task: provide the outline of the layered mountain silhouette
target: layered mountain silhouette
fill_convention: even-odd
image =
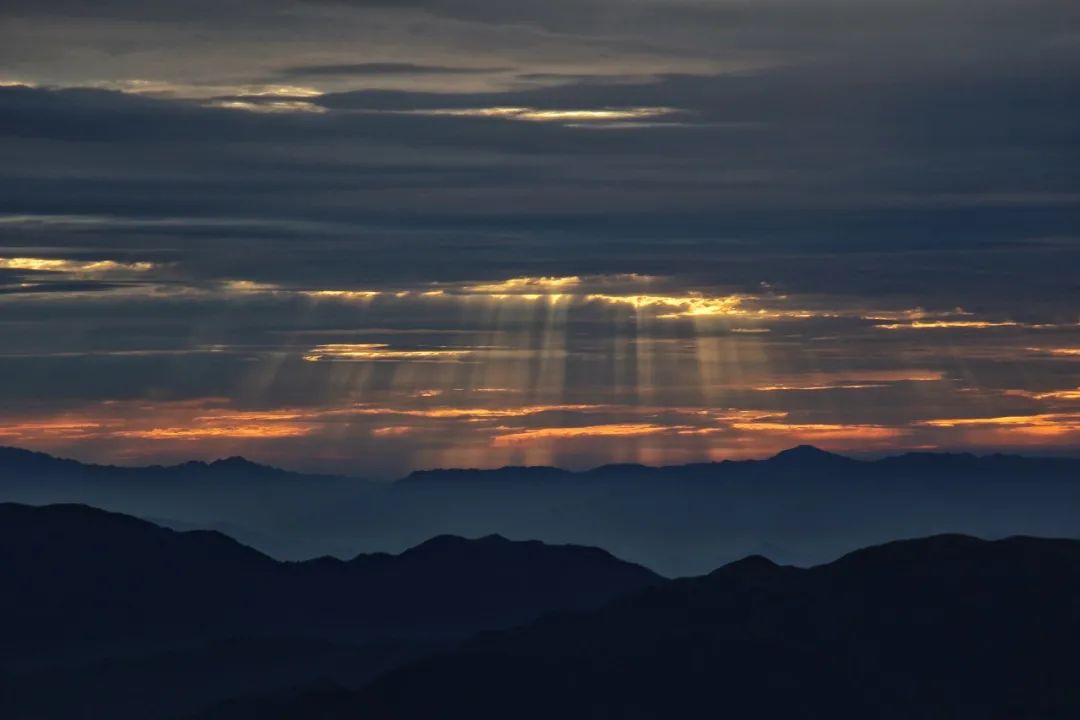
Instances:
[[[250,717],[301,719],[372,718],[403,720],[438,717],[499,718],[638,719],[732,717],[748,719],[805,718],[906,720],[910,718],[988,719],[999,718],[1080,718],[1080,542],[1016,538],[993,542],[953,535],[892,543],[856,552],[832,563],[807,570],[777,565],[762,557],[750,557],[698,578],[677,580],[636,593],[597,611],[546,618],[525,627],[479,637],[463,649],[392,671],[361,692],[313,691],[284,704],[223,708],[210,717],[237,719]]]
[[[346,559],[359,551],[402,551],[440,534],[474,537],[498,534],[508,538],[601,547],[670,576],[700,574],[747,555],[762,554],[784,563],[813,566],[858,548],[899,538],[959,532],[993,539],[1009,536],[1080,537],[1080,459],[914,452],[873,461],[856,460],[803,445],[761,461],[730,461],[667,467],[612,465],[578,473],[546,467],[487,470],[433,470],[414,473],[394,483],[366,482],[355,478],[296,474],[239,459],[165,467],[129,468],[87,465],[20,450],[0,450],[0,500],[34,504],[81,503],[141,517],[177,529],[216,529],[277,558],[298,560],[326,554]]]
[[[0,619],[0,710],[13,720],[196,718],[207,720],[466,717],[475,718],[650,718],[728,716],[747,718],[1036,718],[1053,720],[1080,717],[1080,541],[1015,537],[991,542],[954,534],[893,542],[861,550],[808,570],[752,555],[700,577],[669,580],[594,548],[485,538],[435,537],[402,553],[283,563],[214,531],[178,532],[131,517],[77,505],[38,507],[0,503]],[[830,466],[856,461],[812,455]]]
[[[593,548],[510,541],[494,535],[475,540],[440,535],[399,555],[367,554],[345,561],[327,558],[297,563],[280,562],[214,531],[177,532],[131,517],[77,505],[37,507],[3,503],[0,507],[0,616],[4,628],[0,651],[0,701],[26,718],[165,717],[186,705],[189,712],[226,697],[328,678],[357,683],[418,653],[452,645],[477,631],[509,627],[549,613],[596,607],[618,595],[659,582],[657,574]]]

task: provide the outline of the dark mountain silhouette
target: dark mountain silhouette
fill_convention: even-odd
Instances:
[[[386,675],[361,692],[315,690],[281,706],[262,705],[260,717],[298,719],[367,718],[402,720],[437,717],[500,718],[688,718],[692,717],[878,719],[1080,718],[1080,542],[1018,538],[990,542],[954,535],[892,543],[856,552],[830,564],[804,570],[752,556],[703,577],[673,581],[624,598],[598,611],[546,618],[522,628],[481,636],[455,653],[420,661]],[[240,705],[231,716],[223,709],[214,718],[251,718]]]
[[[668,575],[700,574],[745,555],[762,554],[784,563],[813,566],[860,547],[899,538],[959,532],[993,539],[1008,536],[1080,537],[1080,459],[914,452],[878,460],[856,460],[803,445],[767,459],[656,467],[621,464],[576,473],[547,467],[488,470],[432,470],[414,473],[395,483],[373,483],[353,478],[295,474],[239,459],[148,468],[90,466],[19,450],[0,450],[0,499],[31,504],[81,503],[138,516],[179,529],[217,529],[278,558],[297,559],[328,555],[345,558],[361,550],[402,551],[438,534],[479,537],[495,533],[510,538],[603,547]]]
[[[364,554],[347,561],[325,558],[299,563],[281,563],[214,531],[176,532],[134,518],[82,506],[31,507],[0,504],[0,616],[5,624],[0,651],[0,697],[31,717],[163,717],[171,699],[191,710],[241,691],[268,691],[267,681],[313,682],[320,667],[331,678],[350,668],[354,682],[425,650],[449,646],[477,631],[509,627],[551,612],[596,607],[620,594],[658,582],[658,575],[593,548],[514,542],[495,536],[472,540],[442,535],[398,555]],[[96,702],[72,692],[55,694],[59,678],[65,687],[83,687]],[[253,654],[267,667],[263,676],[243,659]],[[229,672],[237,676],[237,684],[229,685]]]
[[[224,478],[240,476],[258,477],[262,479],[302,479],[306,477],[333,477],[329,476],[308,476],[253,462],[238,456],[226,458],[210,462],[192,461],[170,466],[155,465],[142,467],[131,467],[82,463],[74,460],[57,458],[47,454],[11,447],[0,447],[0,470],[6,476],[15,476],[26,473],[42,477],[67,477],[87,479],[118,479],[126,477],[137,477],[144,480],[184,477],[190,479],[214,476]]]

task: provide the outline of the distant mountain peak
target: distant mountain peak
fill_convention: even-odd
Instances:
[[[809,444],[803,444],[781,451],[768,460],[772,462],[810,463],[821,462],[831,462],[840,461],[849,462],[851,458],[826,451]]]
[[[479,538],[473,539],[451,534],[441,534],[433,537],[405,551],[413,553],[447,549],[454,549],[479,546],[508,545],[513,544],[509,539],[497,534],[492,534]]]
[[[742,578],[760,577],[770,575],[782,567],[765,556],[754,554],[725,565],[710,573],[715,576],[725,576]]]
[[[216,460],[208,464],[210,468],[223,469],[244,470],[248,469],[255,470],[276,470],[278,469],[251,461],[241,456],[233,456]]]

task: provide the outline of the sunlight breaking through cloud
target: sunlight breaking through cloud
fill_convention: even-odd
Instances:
[[[124,262],[110,259],[102,260],[80,260],[65,258],[20,257],[0,257],[0,269],[17,270],[50,273],[60,273],[72,275],[98,275],[128,273],[147,273],[160,267],[156,264],[149,262]]]

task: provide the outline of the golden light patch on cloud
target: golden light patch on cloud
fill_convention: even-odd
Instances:
[[[228,407],[229,401],[221,398],[199,398],[190,400],[158,402],[144,401],[106,401],[45,416],[0,420],[0,437],[31,443],[51,443],[86,440],[204,440],[279,438],[307,435],[316,431],[321,411],[288,409],[251,411],[239,411]]]
[[[741,422],[759,422],[787,417],[789,413],[785,411],[742,409],[729,408],[722,410],[715,410],[695,408],[673,408],[672,411],[678,414],[689,415],[697,415],[710,418],[714,421],[726,423]]]
[[[675,431],[676,435],[698,436],[718,434],[728,432],[730,432],[730,428],[724,427],[700,427],[696,428],[690,427],[678,427]]]
[[[311,98],[322,96],[325,92],[313,87],[282,84],[211,84],[179,83],[165,80],[138,78],[128,78],[88,82],[83,86],[117,91],[129,94],[212,101],[246,97]]]
[[[1003,394],[1007,396],[1022,397],[1037,400],[1050,400],[1067,401],[1080,400],[1080,388],[1068,389],[1038,392],[1019,389],[1004,390]]]
[[[428,349],[394,349],[384,343],[338,343],[318,345],[307,352],[302,358],[308,362],[345,361],[360,362],[383,361],[401,361],[456,362],[474,355],[475,350],[438,348]]]
[[[1080,357],[1080,348],[1064,347],[1059,347],[1055,348],[1025,348],[1029,352],[1060,357]]]
[[[754,433],[784,434],[807,440],[861,440],[865,441],[895,439],[904,435],[905,431],[899,428],[885,426],[864,424],[803,423],[767,422],[738,422],[731,425],[733,429]]]
[[[1013,321],[948,320],[937,320],[921,321],[917,320],[913,322],[876,324],[875,328],[894,331],[900,330],[949,329],[984,329],[1010,327],[1016,327],[1021,324]]]
[[[326,94],[319,89],[307,86],[285,85],[250,85],[240,87],[232,94],[250,97],[270,97],[297,98],[302,97],[313,98]]]
[[[310,425],[279,423],[271,424],[225,425],[210,425],[202,427],[164,427],[141,430],[120,430],[112,432],[110,436],[118,438],[152,440],[200,440],[225,438],[234,439],[268,439],[303,436],[314,432],[315,428]]]
[[[295,100],[254,101],[235,99],[228,100],[214,100],[207,103],[208,106],[222,109],[271,114],[294,113],[302,113],[321,114],[327,112],[326,108],[308,101]]]
[[[198,422],[235,423],[268,422],[275,422],[310,419],[318,417],[320,413],[317,409],[304,411],[292,409],[290,410],[232,412],[216,412],[212,414],[200,415],[193,419]]]
[[[418,110],[386,111],[395,114],[459,117],[494,118],[530,122],[549,122],[569,124],[606,123],[651,119],[674,115],[682,112],[676,108],[659,106],[643,107],[613,107],[596,109],[576,108],[546,109],[524,106],[493,106],[491,107],[457,108],[439,108]]]
[[[400,407],[358,406],[344,412],[359,415],[392,415],[437,419],[462,419],[471,420],[494,419],[531,416],[551,412],[585,412],[603,409],[607,406],[580,404],[557,404],[553,405],[533,405],[495,408],[463,407],[410,408]]]
[[[370,300],[378,297],[384,293],[380,291],[354,290],[308,290],[306,291],[300,291],[302,295],[315,298],[324,298],[337,299],[349,301],[354,300]]]
[[[151,271],[158,267],[155,263],[147,262],[122,262],[114,260],[99,260],[87,261],[57,258],[25,257],[0,257],[0,269],[35,271],[40,272],[51,272],[76,275],[97,275],[127,273],[143,273]]]
[[[410,426],[386,426],[373,429],[371,434],[376,437],[398,437],[408,435],[415,432],[417,428]]]
[[[617,305],[626,305],[636,309],[647,308],[669,308],[677,310],[660,317],[667,317],[715,315],[745,316],[748,311],[742,307],[745,297],[740,295],[733,295],[718,297],[710,297],[698,294],[692,294],[680,296],[662,295],[619,295],[595,293],[586,296],[585,301]]]
[[[712,387],[725,390],[768,392],[879,388],[898,383],[933,382],[940,382],[948,380],[944,372],[935,370],[909,369],[897,369],[895,370],[867,370],[782,374],[763,373],[755,377],[748,378],[746,384],[720,384]]]
[[[870,389],[877,389],[889,386],[882,383],[870,383],[862,384],[856,383],[854,384],[834,384],[812,385],[787,385],[783,384],[759,386],[752,388],[754,391],[763,392],[811,391],[849,390]]]
[[[936,382],[946,380],[946,375],[943,371],[914,369],[899,369],[895,370],[873,370],[839,374],[843,379],[855,382],[868,381],[891,382]]]
[[[1080,400],[1080,388],[1069,390],[1064,390],[1043,392],[1034,394],[1033,397],[1039,400],[1068,400],[1066,401]]]
[[[221,287],[226,293],[247,294],[272,293],[284,290],[281,286],[275,284],[239,279],[230,279],[221,283]]]
[[[916,423],[921,426],[946,429],[985,428],[1007,428],[1016,432],[1043,435],[1056,435],[1080,431],[1080,414],[1066,413],[1045,413],[1033,415],[1016,415],[992,417],[957,418],[945,418],[924,420]]]
[[[95,435],[101,428],[100,423],[88,421],[74,421],[59,419],[57,420],[34,421],[6,424],[0,425],[0,438],[4,438],[24,441],[44,438],[53,439],[78,439]]]
[[[583,279],[579,276],[549,277],[526,277],[512,278],[496,282],[464,286],[464,290],[469,293],[504,295],[523,293],[560,293],[581,285]]]
[[[655,318],[663,320],[686,318],[737,318],[755,320],[780,319],[804,319],[834,314],[800,309],[793,310],[778,308],[752,307],[751,303],[760,299],[754,296],[741,294],[712,296],[697,292],[692,292],[680,295],[591,293],[585,296],[584,301],[628,306],[637,310],[650,309],[659,311]],[[740,330],[746,332],[746,327]]]
[[[920,307],[895,310],[876,310],[860,315],[861,319],[884,322],[917,321],[932,319],[947,319],[961,317],[969,317],[974,314],[958,306],[950,310],[930,311]]]
[[[503,433],[493,437],[492,442],[494,446],[500,446],[527,443],[536,441],[587,438],[618,437],[634,437],[669,433],[678,428],[669,426],[647,423],[612,423],[596,425],[572,427],[549,427],[526,429],[504,429]]]

